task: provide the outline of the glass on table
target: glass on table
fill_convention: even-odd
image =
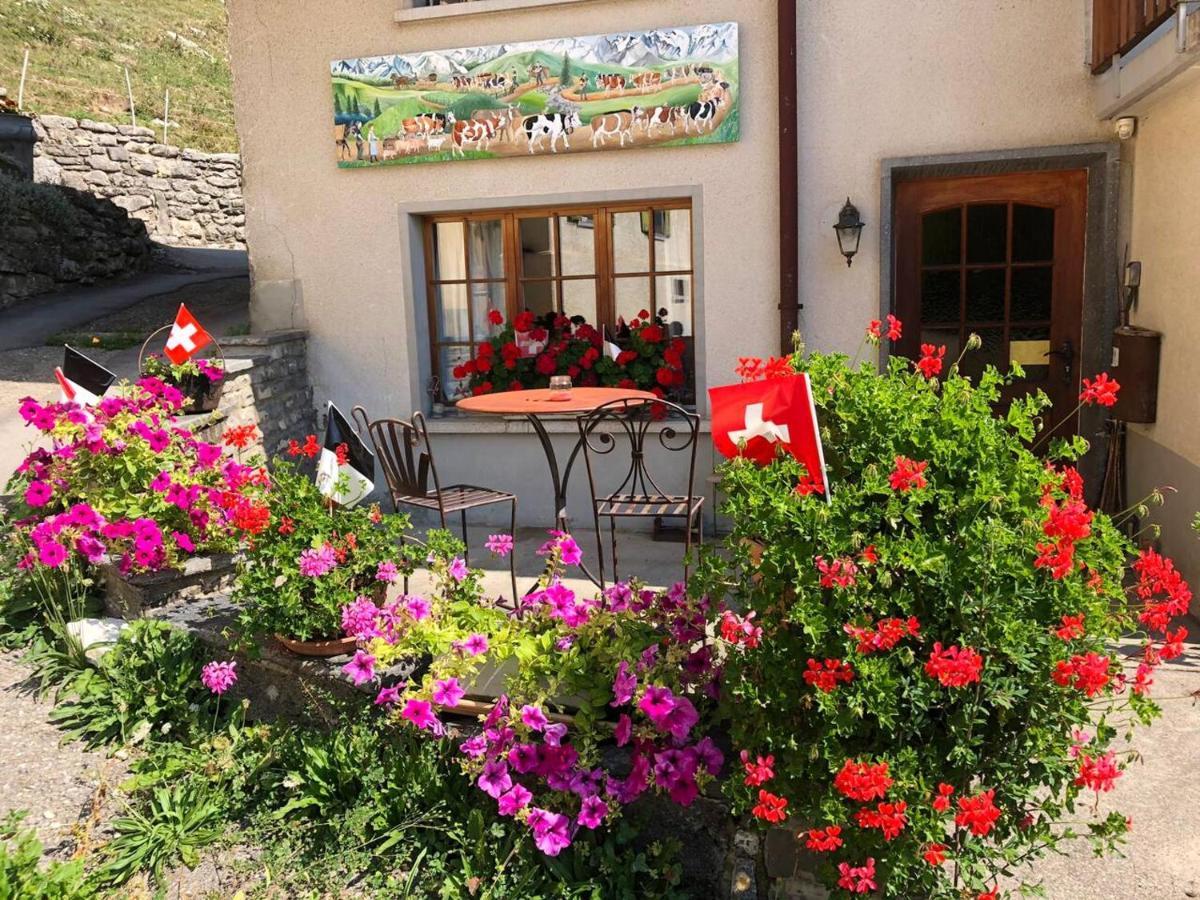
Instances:
[[[564,401],[572,399],[571,390],[573,385],[571,377],[567,375],[553,375],[549,381],[549,389],[553,392],[550,399]]]

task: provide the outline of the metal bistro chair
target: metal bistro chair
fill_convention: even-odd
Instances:
[[[703,542],[702,496],[694,495],[695,464],[699,432],[699,416],[669,401],[647,402],[621,398],[604,404],[577,418],[592,499],[593,518],[597,534],[598,564],[601,588],[604,584],[604,556],[600,519],[607,518],[610,524],[613,580],[619,581],[615,522],[618,517],[683,518],[685,522],[685,580],[688,573],[687,559],[691,550],[693,528],[698,528],[698,542]],[[682,495],[666,493],[648,472],[645,457],[647,435],[656,420],[656,410],[665,410],[672,418],[665,420],[655,435],[659,444],[666,451],[688,454],[687,493]],[[597,491],[595,464],[627,440],[630,452],[629,465],[617,489],[603,494]],[[616,423],[615,435],[608,430],[597,430],[603,423]]]
[[[403,505],[437,511],[442,529],[447,527],[446,515],[459,512],[465,554],[469,553],[466,517],[467,510],[501,503],[510,503],[510,533],[516,535],[516,496],[508,492],[465,484],[441,485],[434,460],[424,416],[416,411],[409,421],[390,418],[370,420],[364,406],[356,405],[351,413],[359,427],[369,435],[387,482],[389,495],[396,511]],[[514,552],[508,555],[514,603],[518,599]]]

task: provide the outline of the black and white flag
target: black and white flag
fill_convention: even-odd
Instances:
[[[60,402],[73,402],[83,406],[95,405],[116,379],[116,375],[68,345],[64,345],[64,357],[63,366],[55,368],[55,375],[60,387]]]
[[[373,488],[375,458],[373,453],[353,429],[347,419],[331,401],[328,406],[326,430],[323,447],[318,462],[316,478],[318,487],[323,495],[344,506],[352,506],[368,495]]]

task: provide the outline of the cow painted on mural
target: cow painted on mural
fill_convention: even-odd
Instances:
[[[483,109],[475,111],[471,116],[472,120],[489,122],[493,125],[498,140],[507,141],[513,137],[513,128],[519,111],[515,104],[509,104],[499,109]]]
[[[712,92],[704,92],[698,100],[685,107],[685,133],[694,133],[698,135],[706,131],[711,132],[715,129],[718,115],[721,108],[728,101],[728,84],[722,81]]]
[[[529,153],[545,152],[541,144],[547,140],[550,152],[557,153],[557,143],[561,139],[565,151],[570,149],[568,136],[581,126],[581,119],[578,112],[566,113],[555,112],[528,116],[522,121],[522,128],[528,141]]]
[[[592,149],[599,149],[608,146],[610,138],[619,138],[619,147],[625,147],[627,138],[630,144],[634,143],[633,129],[638,119],[640,109],[636,107],[629,110],[619,110],[596,115],[591,119],[592,137]]]
[[[472,146],[486,153],[496,136],[496,127],[494,122],[470,119],[457,121],[453,127],[451,153],[465,159],[465,148]]]
[[[661,87],[662,79],[662,73],[654,71],[647,71],[635,75],[633,79],[633,87],[640,93],[648,93]]]
[[[411,135],[427,137],[435,133],[445,133],[453,129],[456,119],[452,111],[424,113],[401,121],[401,132],[405,135]]]
[[[673,133],[685,111],[681,107],[670,105],[660,105],[647,108],[634,107],[636,125],[641,127],[647,136],[653,136],[656,132],[667,131]]]
[[[601,90],[608,92],[616,92],[623,91],[626,86],[626,76],[619,74],[599,74],[596,79]]]

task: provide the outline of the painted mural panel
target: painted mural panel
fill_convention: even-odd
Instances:
[[[331,63],[334,153],[339,167],[351,168],[509,156],[521,156],[738,141],[739,134],[738,25],[733,22],[340,60]]]

